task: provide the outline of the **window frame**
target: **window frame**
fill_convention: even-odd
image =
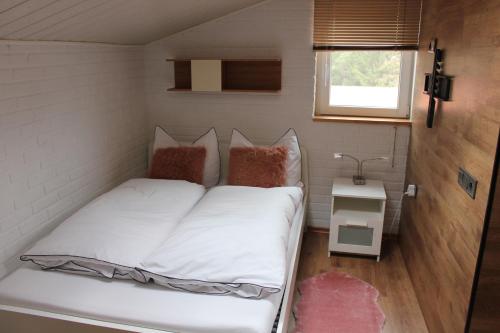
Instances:
[[[323,115],[361,117],[403,118],[410,119],[410,114],[412,99],[412,94],[414,83],[415,61],[415,51],[401,51],[401,61],[399,86],[398,107],[395,109],[352,106],[329,106],[330,92],[330,54],[337,51],[331,51],[327,52],[316,52],[316,72],[315,115]],[[369,51],[360,51],[363,52],[371,52]]]

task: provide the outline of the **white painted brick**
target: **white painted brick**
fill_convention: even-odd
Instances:
[[[21,234],[24,235],[29,235],[33,230],[37,228],[41,225],[48,221],[48,215],[47,211],[43,211],[36,213],[28,218],[19,223],[19,229]]]
[[[31,234],[26,235],[22,235],[20,231],[16,228],[17,233],[15,235],[16,238],[13,243],[8,243],[6,247],[4,248],[4,252],[7,258],[4,262],[7,266],[12,263],[12,261],[19,263],[19,257],[22,251],[25,250],[30,242],[33,241],[33,235]],[[16,268],[15,266],[11,268]]]
[[[16,111],[18,106],[18,99],[16,98],[10,98],[6,99],[0,99],[0,115],[10,113]]]
[[[49,218],[53,219],[57,217],[58,215],[62,214],[66,214],[71,211],[72,211],[74,204],[71,198],[67,197],[62,199],[58,201],[47,209],[48,214]]]
[[[0,249],[4,251],[10,247],[12,245],[16,243],[16,240],[20,238],[21,236],[19,229],[15,228],[2,232],[0,232]]]
[[[28,186],[33,187],[35,187],[48,181],[56,176],[55,170],[53,169],[43,169],[41,170],[28,176]]]
[[[12,76],[13,71],[10,69],[1,69],[0,67],[0,83],[6,82],[10,82],[12,80],[13,74]]]
[[[14,184],[20,184],[28,186],[28,179],[29,175],[34,174],[40,171],[40,164],[35,162],[33,163],[25,163],[24,157],[22,152],[17,152],[21,154],[12,155],[11,153],[6,155],[7,158],[5,163],[7,172],[9,173],[10,182]]]
[[[60,175],[52,178],[47,181],[43,183],[44,190],[46,194],[50,193],[62,187],[66,184],[67,184],[69,180],[68,176],[64,175]]]
[[[58,193],[51,193],[51,194],[43,196],[40,200],[35,201],[32,205],[34,214],[35,213],[37,213],[56,203],[60,198],[57,194]]]
[[[4,231],[9,229],[18,225],[24,220],[28,219],[33,214],[31,206],[28,206],[21,209],[14,211],[11,215],[7,215],[6,213],[2,211],[3,212],[3,216],[0,220],[0,231]]]
[[[314,53],[311,49],[313,2],[304,0],[270,0],[259,5],[199,26],[152,43],[146,46],[145,55],[146,92],[150,134],[157,123],[166,128],[176,139],[189,141],[196,138],[210,127],[215,126],[223,147],[229,140],[232,127],[240,128],[255,144],[268,144],[273,142],[289,127],[296,128],[301,143],[309,150],[310,176],[310,206],[308,216],[308,224],[319,227],[329,227],[329,198],[333,178],[341,176],[350,177],[355,170],[353,163],[348,161],[334,161],[333,152],[351,153],[364,159],[381,155],[392,157],[394,127],[387,125],[350,124],[332,123],[316,123],[312,121],[314,94],[313,82],[315,66]],[[163,89],[172,86],[172,66],[163,60],[167,57],[216,57],[241,58],[278,57],[282,59],[282,90],[278,95],[229,94],[183,94],[165,93]],[[366,176],[383,180],[387,185],[391,198],[400,196],[405,176],[409,129],[404,126],[397,129],[395,167],[391,168],[391,161],[366,164]],[[393,211],[397,201],[388,201],[388,211]],[[391,222],[387,216],[385,223]]]
[[[147,145],[154,125],[161,123],[179,139],[193,140],[211,126],[216,126],[223,146],[227,146],[232,128],[239,127],[253,140],[260,144],[272,143],[288,126],[296,129],[303,145],[311,152],[311,207],[307,216],[312,226],[329,226],[329,198],[333,176],[350,176],[354,170],[351,163],[333,161],[332,152],[344,151],[364,156],[392,153],[393,126],[312,123],[311,118],[313,99],[314,56],[310,48],[312,1],[273,0],[252,8],[194,28],[147,46],[143,54],[143,48],[126,48],[90,44],[16,43],[0,42],[0,167],[9,174],[8,181],[0,172],[0,181],[8,182],[8,211],[0,211],[0,240],[11,240],[0,251],[0,277],[13,267],[13,256],[38,237],[91,199],[132,176],[145,174]],[[254,57],[281,57],[283,61],[283,91],[277,95],[211,95],[167,94],[163,91],[171,84],[171,70],[163,60],[167,55],[181,57],[201,56]],[[403,187],[409,134],[409,128],[399,128],[397,135],[395,169],[379,164],[366,173],[385,181],[391,198],[387,208],[387,218],[397,215],[397,198]],[[146,107],[146,93],[150,123],[146,127],[144,111]],[[260,22],[256,30],[254,24],[256,17]]]
[[[41,199],[44,195],[43,187],[40,184],[39,186],[31,188],[27,190],[20,193],[14,195],[14,205],[16,209],[20,209],[28,205],[37,200]]]
[[[25,66],[27,65],[28,56],[27,54],[19,53],[13,53],[10,51],[5,54],[0,54],[0,68],[13,68]]]
[[[34,114],[32,110],[26,110],[28,111],[15,112],[7,113],[0,116],[0,131],[8,128],[16,128],[34,121]]]
[[[144,143],[145,121],[145,102],[143,86],[143,48],[125,48],[108,45],[16,42],[0,41],[0,277],[13,268],[17,260],[15,256],[44,232],[64,219],[97,195],[102,189],[108,190],[138,170],[145,171],[145,161],[143,151],[130,149]],[[119,146],[120,141],[127,147]]]
[[[12,78],[15,81],[22,81],[39,80],[44,78],[45,76],[45,68],[43,67],[35,67],[31,68],[20,68],[12,70],[13,73]]]
[[[0,210],[4,216],[6,216],[14,212],[15,207],[13,198],[11,196],[8,192],[2,189],[0,193]]]
[[[8,272],[9,272],[5,266],[6,265],[1,264],[0,267],[0,276],[4,276],[8,274]],[[7,257],[4,253],[0,251],[0,262],[3,262]]]

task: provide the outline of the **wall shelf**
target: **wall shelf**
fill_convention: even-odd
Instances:
[[[170,88],[166,90],[169,92],[174,92],[195,93],[247,93],[268,94],[275,94],[280,92],[280,90],[265,90],[259,89],[261,90],[240,89],[223,89],[219,92],[215,92],[193,91],[193,90],[186,88]]]
[[[280,59],[221,59],[221,92],[250,93],[278,93],[281,89],[281,80],[282,64]],[[167,89],[171,92],[191,92],[191,80],[192,76],[191,69],[191,60],[212,60],[210,59],[167,59],[168,62],[173,62],[174,66],[174,87]]]
[[[192,92],[192,90],[187,88],[170,88],[168,89],[167,90],[167,91],[174,92]]]

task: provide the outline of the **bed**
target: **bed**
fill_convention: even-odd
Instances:
[[[146,285],[131,281],[108,280],[52,271],[42,271],[31,263],[27,263],[0,282],[0,331],[13,332],[20,331],[29,332],[28,328],[37,327],[37,332],[52,331],[50,332],[67,331],[69,327],[72,332],[112,332],[118,330],[133,332],[184,332],[189,333],[226,332],[254,333],[259,332],[287,332],[295,287],[295,281],[305,220],[308,183],[307,156],[303,149],[302,163],[304,190],[303,199],[294,214],[289,236],[286,256],[287,262],[285,287],[278,292],[260,299],[246,298],[234,296],[206,295],[166,289],[152,284]]]

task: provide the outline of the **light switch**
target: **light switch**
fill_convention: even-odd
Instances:
[[[470,197],[474,199],[475,197],[477,184],[477,180],[464,169],[463,168],[459,168],[458,178],[458,182],[459,184]]]

